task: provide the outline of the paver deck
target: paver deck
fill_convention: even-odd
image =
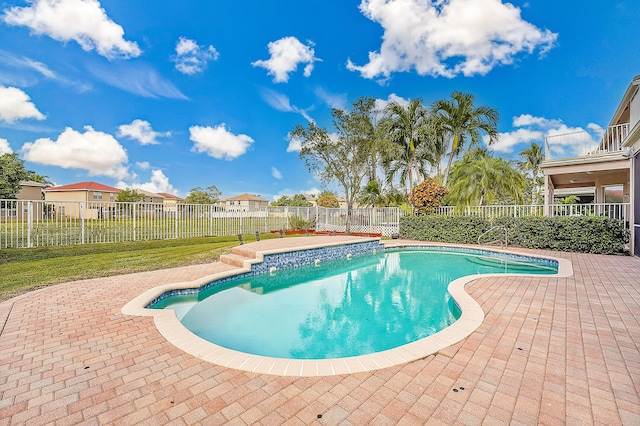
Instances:
[[[120,308],[139,294],[159,284],[188,281],[234,268],[222,263],[216,263],[82,281],[53,286],[0,303],[0,424],[285,424],[552,424],[640,424],[640,258],[526,250],[517,250],[570,259],[575,275],[566,278],[540,277],[481,278],[466,285],[467,291],[483,308],[486,318],[478,329],[462,341],[424,359],[384,369],[347,375],[297,378],[250,373],[221,367],[194,357],[173,346],[160,335],[151,318],[122,315]],[[297,244],[294,239],[282,239],[281,244]],[[278,244],[272,240],[254,244]]]

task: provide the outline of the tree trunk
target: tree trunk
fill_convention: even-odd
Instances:
[[[347,199],[347,211],[345,227],[345,235],[350,235],[350,230],[352,211],[352,201],[349,199]]]
[[[451,149],[451,153],[450,153],[447,167],[445,171],[443,182],[443,186],[447,187],[446,186],[448,180],[448,176],[450,172],[450,170],[456,150],[458,142],[458,135],[454,136],[454,137]]]

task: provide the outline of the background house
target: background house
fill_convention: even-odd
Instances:
[[[45,184],[38,182],[32,181],[26,180],[28,181],[20,181],[20,189],[16,195],[16,200],[28,200],[41,201],[43,198],[43,190],[46,186]]]
[[[604,132],[594,148],[582,154],[571,157],[562,155],[563,147],[574,146],[592,136],[585,132],[579,132],[550,136],[545,139],[546,160],[541,165],[544,174],[545,206],[549,215],[557,195],[560,189],[563,196],[570,195],[591,194],[587,199],[594,205],[591,214],[604,214],[625,220],[631,229],[631,252],[640,256],[640,96],[640,76],[636,76],[625,91],[608,127]]]
[[[139,189],[135,189],[136,192],[144,197],[140,202],[145,203],[164,204],[164,200],[165,198],[162,194],[154,193],[145,190]]]
[[[19,191],[17,192],[15,200],[2,200],[0,203],[0,220],[26,220],[29,216],[29,209],[31,209],[31,218],[36,219],[41,219],[44,215],[41,203],[29,206],[28,201],[42,201],[43,197],[43,189],[47,186],[39,182],[31,181],[21,181]]]
[[[269,200],[256,195],[248,194],[244,194],[228,198],[223,198],[220,203],[225,206],[227,211],[245,211],[254,210],[260,208],[266,208],[269,204]]]
[[[176,212],[178,209],[178,205],[184,204],[184,199],[174,195],[167,193],[157,193],[165,198],[163,199],[164,209],[165,212]]]
[[[116,196],[120,189],[94,182],[81,182],[72,184],[48,188],[44,190],[45,194],[45,199],[53,208],[56,217],[80,218],[80,202],[85,202],[83,217],[86,219],[93,219],[106,217],[114,212],[115,208],[104,203],[115,201]],[[65,201],[71,201],[74,203],[65,203]]]

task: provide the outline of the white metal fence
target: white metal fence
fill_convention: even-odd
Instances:
[[[68,201],[34,201],[0,200],[0,248],[18,248],[186,238],[261,233],[294,229],[314,229],[318,232],[345,232],[347,209],[331,209],[319,207],[269,207],[248,211],[228,210],[221,206],[184,204],[86,202]],[[507,206],[439,207],[435,213],[452,216],[469,215],[488,217],[566,216],[579,215],[599,215],[621,220],[628,224],[631,212],[629,203],[607,203],[603,204],[560,204],[549,206],[514,205]],[[403,212],[399,207],[352,209],[350,232],[363,234],[389,236],[399,233],[399,222]]]
[[[346,209],[327,209],[319,207],[269,207],[248,211],[228,210],[221,206],[184,204],[87,202],[67,201],[34,201],[0,200],[0,248],[17,248],[170,239],[261,233],[297,228],[329,232],[345,232]],[[397,208],[379,209],[354,209],[351,231],[380,234],[387,236],[398,232],[400,212]]]
[[[383,236],[390,236],[399,233],[399,220],[403,213],[398,207],[387,207],[385,208],[360,208],[352,210],[350,233],[379,234]],[[347,209],[335,209],[319,208],[316,220],[316,230],[323,232],[344,232],[347,213]]]

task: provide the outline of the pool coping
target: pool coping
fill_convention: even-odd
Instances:
[[[323,241],[318,243],[295,247],[287,247],[256,251],[254,259],[244,261],[244,267],[206,276],[193,281],[173,283],[157,286],[144,292],[122,307],[121,312],[126,315],[153,317],[157,329],[164,338],[178,348],[196,357],[211,363],[225,367],[249,372],[282,376],[311,377],[347,374],[370,371],[407,363],[424,358],[458,342],[473,333],[484,321],[484,312],[478,303],[466,292],[465,287],[468,283],[481,278],[518,276],[523,277],[529,276],[541,277],[533,274],[481,274],[459,278],[451,282],[448,287],[449,292],[461,310],[461,317],[450,326],[428,337],[391,349],[370,354],[343,358],[315,360],[300,360],[269,357],[245,353],[222,347],[198,337],[181,324],[174,310],[162,310],[145,308],[149,303],[165,292],[172,290],[200,287],[212,281],[252,271],[251,264],[262,262],[265,255],[282,253],[349,244],[349,240],[341,239],[333,242]],[[550,278],[565,278],[573,275],[573,268],[570,260],[549,256],[532,255],[514,250],[483,246],[466,246],[442,243],[402,240],[386,240],[382,241],[378,238],[358,238],[351,242],[380,241],[386,249],[408,247],[412,246],[473,248],[497,253],[510,254],[552,260],[558,262],[558,274],[545,275]]]

